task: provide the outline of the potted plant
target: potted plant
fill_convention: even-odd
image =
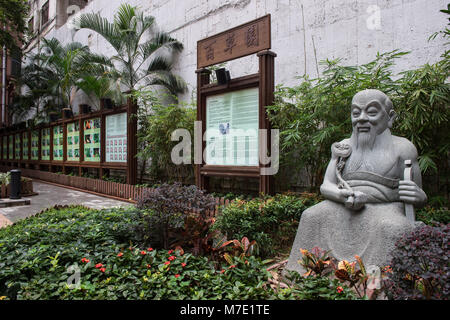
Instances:
[[[80,113],[83,114],[87,114],[91,112],[92,108],[87,104],[80,104]]]
[[[63,113],[63,117],[64,119],[71,118],[73,116],[73,112],[72,112],[71,108],[64,108],[62,109]]]

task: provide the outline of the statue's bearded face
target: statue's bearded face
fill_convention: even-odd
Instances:
[[[379,97],[375,94],[364,94],[358,95],[358,94],[353,98],[351,110],[351,117],[353,129],[353,134],[356,135],[358,146],[363,146],[372,148],[374,142],[377,136],[385,131],[390,125],[390,117],[384,104],[384,100]]]

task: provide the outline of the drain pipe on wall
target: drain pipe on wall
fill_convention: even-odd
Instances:
[[[7,53],[6,46],[3,46],[2,63],[2,93],[1,110],[0,121],[0,125],[6,123],[5,115],[6,95],[6,55]]]

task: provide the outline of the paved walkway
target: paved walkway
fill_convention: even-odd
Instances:
[[[128,202],[120,201],[109,198],[98,196],[90,193],[78,191],[41,182],[33,181],[33,190],[40,194],[29,197],[23,197],[26,199],[30,199],[31,203],[30,205],[0,208],[0,227],[1,227],[36,214],[47,208],[57,205],[66,205],[77,204],[86,206],[95,209],[132,206],[132,204]]]

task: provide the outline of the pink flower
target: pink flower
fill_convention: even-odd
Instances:
[[[98,269],[103,267],[103,264],[99,263],[95,265],[95,269],[96,267]]]
[[[177,257],[173,256],[169,256],[171,257],[168,257],[168,260],[172,261]]]
[[[340,286],[337,287],[337,292],[340,293],[341,293],[345,290]]]
[[[147,253],[147,252],[143,250],[139,253],[142,255],[146,255]]]
[[[85,263],[89,263],[91,261],[85,258],[83,258],[82,257],[81,262]]]
[[[186,263],[181,263],[181,266],[184,267],[186,266]]]
[[[168,254],[172,254],[173,252],[173,250],[169,250],[168,253]]]
[[[117,257],[122,257],[123,256],[123,252],[121,252],[117,254]]]
[[[175,277],[176,278],[180,277],[180,274],[176,274]]]
[[[163,264],[168,265],[170,264],[170,261],[167,261]]]
[[[149,264],[147,264],[147,268],[150,269],[151,267],[151,265]]]
[[[222,274],[226,271],[223,269],[219,272]]]
[[[100,268],[100,270],[103,274],[106,270],[106,268],[102,267],[104,268]]]
[[[152,250],[153,252],[153,248],[148,248],[147,251],[151,252]]]

